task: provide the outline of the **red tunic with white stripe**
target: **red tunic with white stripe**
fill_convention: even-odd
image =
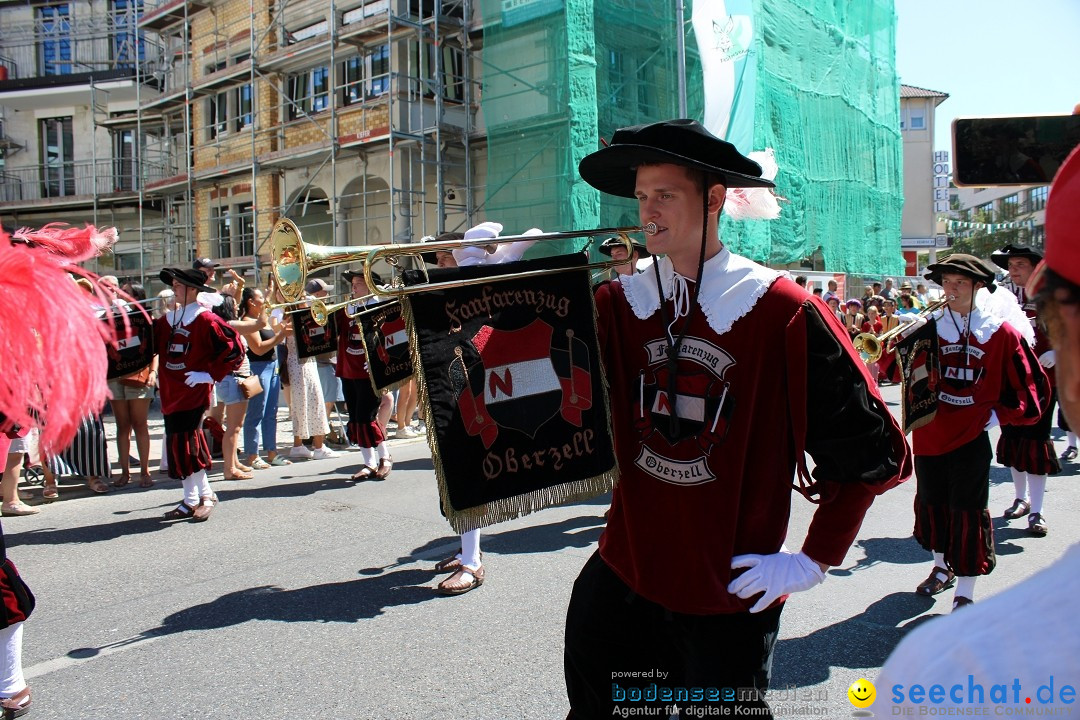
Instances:
[[[938,381],[938,409],[933,421],[912,431],[912,444],[915,455],[941,455],[969,443],[984,431],[993,410],[1002,425],[1031,425],[1039,419],[1041,409],[1033,376],[1043,373],[1031,350],[1016,329],[1006,323],[989,332],[973,332],[968,336],[966,347],[964,335],[949,331],[950,316],[946,313],[936,315],[940,340],[939,355],[941,377]],[[971,328],[977,328],[987,322],[979,309],[970,313]]]
[[[348,318],[345,312],[340,311],[335,314],[335,318],[338,325],[338,349],[336,369],[336,376],[345,379],[368,379],[367,359],[363,342],[361,324],[358,318]]]
[[[192,304],[183,309],[187,324],[176,322],[175,310],[155,321],[154,337],[159,360],[159,386],[163,413],[168,414],[180,411],[209,406],[212,384],[200,384],[190,387],[185,384],[188,371],[206,372],[217,382],[240,367],[244,358],[244,348],[237,333],[220,317],[204,309],[192,318]]]

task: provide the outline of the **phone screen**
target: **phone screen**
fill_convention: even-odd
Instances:
[[[1049,184],[1060,166],[1071,150],[1080,144],[1080,115],[1049,115],[1041,116],[958,118],[953,121],[953,181],[956,186],[1040,185]]]

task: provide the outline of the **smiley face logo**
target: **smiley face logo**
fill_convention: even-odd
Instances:
[[[850,702],[857,708],[866,708],[873,704],[876,697],[876,691],[875,687],[872,683],[865,679],[860,678],[853,683],[848,689],[847,694]]]

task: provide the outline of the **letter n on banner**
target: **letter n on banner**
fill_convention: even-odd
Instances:
[[[592,292],[583,253],[499,265],[430,270],[430,283],[473,279],[478,283],[408,295],[402,302],[420,393],[428,421],[429,439],[444,512],[457,533],[514,518],[557,504],[593,497],[611,489],[617,472],[610,430],[609,407],[601,369]],[[523,271],[563,268],[561,272],[538,277],[516,278]],[[416,273],[405,273],[405,283],[419,281]],[[496,274],[505,278],[484,280]]]

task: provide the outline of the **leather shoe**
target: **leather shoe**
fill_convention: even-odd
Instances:
[[[1017,519],[1026,515],[1030,512],[1030,507],[1029,503],[1019,498],[1014,500],[1012,505],[1004,511],[1003,516],[1006,519]]]
[[[1062,454],[1060,460],[1070,461],[1076,459],[1078,455],[1078,450],[1076,446],[1068,446],[1066,450]]]
[[[937,594],[952,586],[955,581],[955,574],[945,568],[938,567],[934,567],[927,579],[917,587],[915,592],[920,595],[927,596],[932,596]]]
[[[954,597],[952,609],[954,611],[960,608],[972,605],[975,603],[969,598],[962,596],[958,595]]]
[[[1040,537],[1048,535],[1048,526],[1041,513],[1030,513],[1028,520],[1028,530],[1029,534]]]

